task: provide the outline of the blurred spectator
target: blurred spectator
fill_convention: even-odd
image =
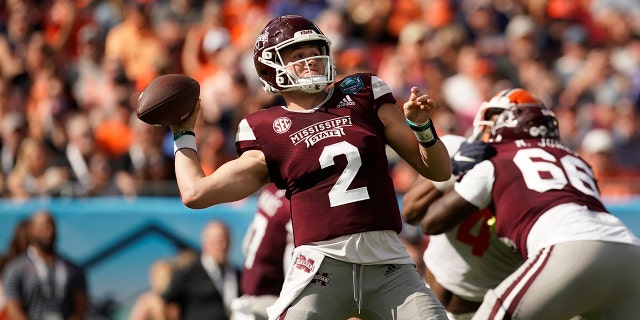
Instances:
[[[196,141],[200,152],[199,156],[203,170],[205,174],[211,174],[219,167],[226,162],[236,157],[236,155],[228,152],[225,144],[229,142],[228,137],[225,137],[225,133],[219,125],[211,124],[203,124]]]
[[[37,22],[33,19],[38,13],[37,8],[34,7],[30,1],[6,1],[6,23],[4,32],[0,33],[0,73],[4,79],[8,80],[16,87],[17,102],[24,103],[29,92],[29,76],[25,67],[26,53],[28,44],[32,34],[37,28]]]
[[[49,141],[57,148],[61,148],[64,141],[64,119],[68,113],[76,108],[75,104],[65,83],[59,68],[56,55],[51,46],[46,43],[42,33],[34,33],[29,40],[26,53],[25,66],[28,72],[30,85],[28,99],[25,106],[25,110],[29,125],[29,134],[35,137]]]
[[[27,251],[9,263],[3,274],[3,280],[7,301],[8,319],[87,319],[89,304],[86,281],[84,271],[62,257],[56,250],[56,226],[54,218],[50,213],[44,210],[38,210],[31,217],[28,227],[30,243]]]
[[[46,43],[52,47],[53,51],[67,58],[75,56],[76,43],[75,34],[79,25],[84,23],[81,9],[73,0],[53,0],[44,15],[43,20],[43,32]]]
[[[290,14],[294,14],[301,15],[310,19],[315,20],[320,12],[328,8],[328,3],[324,0],[272,0],[268,2],[267,10],[272,17]]]
[[[623,99],[612,108],[614,112],[614,117],[612,121],[610,129],[614,140],[616,157],[617,162],[625,169],[640,173],[640,147],[640,108],[632,104],[631,100]]]
[[[393,1],[391,7],[387,24],[387,33],[394,38],[399,38],[403,28],[407,25],[413,22],[426,22],[421,19],[426,5],[416,0],[401,0],[397,1]],[[320,25],[321,30],[326,30],[321,27]]]
[[[160,73],[167,64],[167,49],[163,44],[162,40],[153,28],[151,21],[152,16],[153,4],[152,0],[126,0],[125,17],[123,21],[108,31],[105,44],[105,58],[108,62],[113,61],[121,65],[127,78],[136,83],[137,90],[141,92],[151,80]]]
[[[485,75],[492,73],[492,64],[487,60],[480,57],[477,51],[473,46],[467,45],[459,50],[455,74],[445,78],[442,84],[443,102],[450,106],[458,115],[460,119],[459,123],[465,130],[470,128],[478,106],[484,101],[488,101],[490,97],[492,88],[487,86]]]
[[[126,152],[118,156],[113,164],[114,176],[118,188],[123,195],[130,197],[140,195],[177,195],[177,184],[169,182],[174,178],[173,159],[163,153],[161,147],[162,141],[166,133],[166,128],[159,126],[155,126],[149,125],[141,121],[132,114],[129,118],[132,132],[132,141]]]
[[[263,22],[270,20],[272,16],[266,9],[266,5],[271,1],[265,0],[223,0],[222,5],[223,25],[230,33],[232,45],[241,50],[245,50],[252,53],[255,42],[255,35],[259,33]],[[207,1],[216,1],[214,0],[204,0]]]
[[[124,19],[126,2],[122,0],[106,0],[93,3],[91,7],[92,11],[93,19],[97,26],[101,38],[103,38],[109,30],[120,23]]]
[[[177,314],[171,314],[171,311],[167,310],[161,295],[165,291],[174,271],[174,265],[170,260],[164,259],[159,259],[152,263],[149,269],[148,278],[150,286],[149,290],[140,294],[134,303],[128,320],[175,320],[179,319]]]
[[[293,232],[291,222],[290,202],[285,195],[285,190],[280,190],[273,184],[268,184],[259,191],[257,203],[257,209],[243,239],[242,247],[244,255],[241,284],[242,296],[232,302],[232,320],[252,319],[257,320],[268,320],[266,308],[274,304],[280,294],[285,277],[286,272],[290,265],[293,248]]]
[[[3,179],[0,183],[0,194],[4,194],[6,190],[6,178],[15,167],[19,151],[20,143],[26,138],[27,124],[26,119],[22,113],[15,111],[3,114],[0,124],[0,158],[1,172]]]
[[[389,14],[393,6],[393,2],[389,0],[351,0],[346,7],[347,17],[351,23],[354,36],[365,40],[365,42],[372,44],[379,42],[388,43],[393,41],[393,37],[387,31]]]
[[[31,197],[48,197],[61,195],[68,186],[71,181],[71,174],[67,168],[54,165],[51,150],[43,141],[33,138],[27,138],[21,142],[15,168],[7,177],[7,184],[8,196],[14,199],[25,200]]]
[[[627,197],[634,193],[640,192],[640,187],[637,186],[637,182],[640,177],[640,174],[633,175],[630,171],[625,170],[617,163],[614,152],[614,143],[612,135],[608,130],[602,129],[592,129],[585,135],[581,147],[577,150],[580,154],[591,167],[595,177],[597,179],[601,195],[605,197],[617,198],[622,197]]]
[[[198,0],[169,0],[165,1],[156,1],[157,6],[152,17],[153,25],[155,30],[162,40],[163,46],[167,49],[168,59],[167,73],[179,73],[183,72],[181,61],[181,57],[186,34],[191,26],[199,23],[203,18],[203,14],[207,14],[202,10],[202,1]]]
[[[206,1],[203,7],[203,16],[201,21],[190,26],[187,30],[181,57],[182,68],[186,74],[201,82],[207,77],[217,71],[219,67],[216,63],[215,57],[219,50],[229,45],[231,38],[229,32],[223,24],[222,11],[221,4],[215,1]]]
[[[505,17],[501,16],[501,13],[494,8],[493,1],[487,0],[464,0],[462,3],[462,10],[464,17],[464,23],[467,28],[468,35],[481,56],[490,57],[503,56],[506,52],[506,47],[511,44],[505,42],[505,35],[503,31],[505,27]],[[516,20],[519,18],[513,18]]]
[[[225,134],[235,127],[234,119],[243,113],[243,108],[242,103],[247,97],[249,88],[242,72],[238,67],[239,65],[240,53],[235,47],[223,44],[218,50],[214,57],[215,63],[218,67],[216,71],[205,77],[201,82],[201,93],[202,117],[205,122],[214,124],[219,123],[225,131]],[[226,137],[229,139],[234,139],[231,137]]]
[[[119,70],[106,62],[103,63],[103,42],[97,25],[85,25],[79,31],[77,36],[78,48],[78,53],[77,57],[68,63],[65,76],[73,97],[78,104],[79,108],[91,114],[92,123],[101,122],[105,117],[106,110],[111,110],[115,107],[114,104],[116,93],[115,81]]]
[[[397,45],[388,49],[383,56],[377,71],[377,75],[384,79],[391,89],[398,101],[403,101],[408,98],[407,94],[413,86],[423,87],[425,83],[427,56],[428,51],[426,45],[430,31],[426,25],[421,22],[411,22],[404,26],[400,33]]]
[[[586,31],[581,25],[572,25],[565,30],[562,36],[561,49],[561,54],[555,61],[552,67],[554,72],[563,88],[564,88],[569,80],[582,66],[584,62],[585,56],[588,50],[587,42],[588,42]]]
[[[332,45],[332,52],[334,60],[336,64],[337,79],[341,79],[343,75],[348,75],[359,72],[372,72],[374,67],[374,62],[375,58],[362,39],[356,38],[351,35],[350,27],[343,11],[329,7],[320,12],[316,18],[317,25],[330,40]]]
[[[209,221],[203,229],[201,239],[202,256],[189,265],[175,271],[166,290],[162,295],[165,302],[169,307],[178,306],[180,318],[185,320],[200,319],[204,320],[229,319],[230,306],[232,301],[241,295],[239,287],[240,275],[240,270],[230,264],[228,260],[228,255],[230,236],[228,227],[221,221]]]
[[[4,291],[2,277],[3,272],[8,263],[25,252],[27,249],[29,244],[28,233],[28,219],[25,219],[18,222],[14,228],[12,238],[11,236],[7,251],[4,255],[0,255],[0,319],[4,320],[8,319],[7,312],[7,300]]]
[[[99,192],[95,182],[90,171],[90,166],[91,158],[95,156],[100,156],[100,150],[97,149],[93,129],[86,113],[79,112],[71,115],[65,124],[66,135],[68,141],[64,150],[64,157],[59,161],[69,168],[72,175],[74,186],[70,191],[72,195],[81,196],[89,196]]]
[[[133,131],[130,126],[130,120],[134,115],[133,108],[129,105],[129,101],[125,100],[119,103],[111,112],[105,115],[105,119],[96,125],[94,130],[95,134],[96,148],[100,151],[106,154],[109,159],[113,159],[127,152],[133,140]]]

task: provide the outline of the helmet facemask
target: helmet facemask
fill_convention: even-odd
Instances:
[[[318,34],[313,30],[304,30],[296,32],[293,38],[281,42],[271,47],[264,48],[261,53],[257,58],[258,62],[261,63],[275,71],[275,83],[270,83],[266,77],[259,77],[265,89],[268,93],[275,93],[298,90],[309,93],[316,93],[324,90],[327,86],[335,81],[335,69],[334,62],[330,53],[330,42],[328,38],[322,34]],[[283,61],[282,52],[295,46],[300,46],[303,45],[316,45],[321,53],[317,56],[304,58],[285,65]],[[322,74],[315,75],[310,77],[300,77],[290,70],[295,64],[300,64],[310,69],[309,63],[313,60],[323,65]]]
[[[491,130],[495,123],[494,116],[499,115],[510,107],[511,104],[509,99],[505,97],[493,97],[490,101],[482,103],[474,118],[473,125],[473,131],[469,140],[474,141],[480,139],[485,132],[489,133],[487,129]]]

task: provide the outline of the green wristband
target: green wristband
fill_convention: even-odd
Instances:
[[[422,124],[419,124],[409,120],[405,118],[405,120],[408,125],[412,130],[416,132],[420,132],[424,131],[430,127],[432,127],[432,122],[430,118],[426,123]]]
[[[173,137],[174,141],[178,140],[181,137],[187,135],[194,136],[195,138],[195,132],[191,130],[187,129],[182,129],[184,130],[180,130],[174,133],[173,132]]]

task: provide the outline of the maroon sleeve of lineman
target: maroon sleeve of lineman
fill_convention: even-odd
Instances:
[[[249,295],[279,295],[284,281],[285,273],[283,263],[285,254],[290,254],[287,249],[287,243],[292,242],[291,227],[287,227],[290,221],[290,202],[285,196],[285,192],[276,188],[274,184],[269,184],[263,188],[258,197],[258,209],[242,243],[245,251],[245,260],[241,280],[241,288],[243,293]]]

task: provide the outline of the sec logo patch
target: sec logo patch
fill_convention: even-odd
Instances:
[[[275,132],[281,134],[287,132],[290,128],[292,123],[290,119],[286,117],[282,117],[275,119],[272,125]]]

